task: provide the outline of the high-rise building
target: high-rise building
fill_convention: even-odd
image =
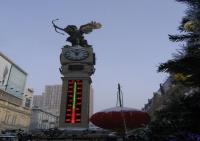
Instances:
[[[33,106],[43,108],[43,104],[44,100],[43,95],[34,95],[33,98]]]
[[[60,110],[61,97],[62,87],[61,85],[46,85],[45,88],[45,92],[43,94],[43,108],[44,110],[53,114],[57,116],[59,116]]]

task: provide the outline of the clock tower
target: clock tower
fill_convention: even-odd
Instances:
[[[60,112],[59,127],[66,128],[80,127],[81,128],[88,128],[89,118],[89,101],[90,93],[91,77],[90,77],[94,72],[95,58],[95,54],[92,47],[83,47],[79,45],[75,45],[77,46],[66,46],[62,48],[62,52],[60,55],[60,60],[62,67],[61,65],[60,71],[63,76],[62,79],[62,92],[61,101]]]
[[[62,80],[62,92],[60,109],[59,126],[61,128],[69,128],[67,129],[76,128],[88,128],[89,124],[90,94],[91,76],[95,71],[94,67],[95,63],[95,54],[91,45],[88,45],[86,40],[84,38],[83,34],[90,33],[93,29],[97,29],[101,27],[100,23],[92,22],[82,26],[78,29],[73,25],[69,25],[64,29],[59,27],[54,24],[54,21],[52,21],[54,27],[57,32],[57,29],[64,31],[70,35],[67,39],[67,41],[71,42],[71,45],[67,45],[63,47],[60,56],[60,61],[61,65],[60,72],[63,75]]]

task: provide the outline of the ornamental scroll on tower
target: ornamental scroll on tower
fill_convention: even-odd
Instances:
[[[94,105],[90,105],[90,86],[92,81],[90,76],[94,73],[95,69],[94,67],[95,63],[95,54],[93,50],[92,46],[87,43],[87,40],[84,39],[84,34],[87,34],[91,32],[95,29],[101,28],[101,24],[93,21],[87,24],[79,26],[79,30],[76,25],[69,25],[65,28],[61,28],[57,26],[54,22],[58,19],[52,21],[55,31],[63,35],[66,33],[70,36],[66,40],[72,44],[70,45],[65,45],[62,49],[60,56],[60,60],[61,66],[60,71],[63,76],[62,79],[62,92],[60,109],[59,126],[61,128],[88,128],[89,124],[89,107]]]

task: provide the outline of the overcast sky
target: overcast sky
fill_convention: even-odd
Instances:
[[[157,73],[157,68],[160,63],[166,61],[171,58],[173,53],[179,48],[177,44],[173,43],[168,40],[168,34],[174,34],[178,33],[177,28],[184,14],[185,9],[185,5],[178,3],[173,0],[101,0],[97,1],[91,0],[34,0],[30,1],[24,0],[2,0],[0,4],[0,51],[2,52],[28,73],[27,87],[34,89],[36,95],[42,94],[45,85],[61,84],[59,68],[60,67],[59,56],[61,49],[66,43],[66,36],[59,35],[54,30],[51,23],[52,20],[57,18],[61,19],[56,24],[62,27],[72,24],[79,26],[87,23],[91,21],[96,21],[102,23],[103,28],[95,31],[85,37],[89,44],[93,45],[97,60],[95,65],[96,71],[92,77],[94,92],[94,110],[97,111],[115,106],[116,104],[117,83],[121,84],[124,95],[124,107],[142,108],[147,101],[159,88],[159,84],[164,82],[168,74],[161,73]]]

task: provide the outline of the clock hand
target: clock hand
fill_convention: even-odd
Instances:
[[[74,54],[75,52],[76,57],[77,56],[80,54],[80,50],[71,50]]]

